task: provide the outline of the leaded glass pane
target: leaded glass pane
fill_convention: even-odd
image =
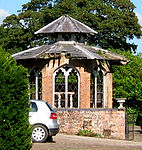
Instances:
[[[77,71],[76,73],[74,69],[71,69],[73,70],[69,73],[68,80],[68,92],[74,92],[73,97],[73,107],[77,108],[78,106],[78,80]],[[70,96],[69,98],[70,95],[68,95],[68,100],[70,100]],[[70,102],[68,102],[69,106],[70,108]]]
[[[91,73],[90,87],[90,107],[93,108],[95,107],[95,75],[94,77],[93,73]]]
[[[55,79],[55,92],[60,92],[58,93],[65,92],[65,76],[61,69],[60,68],[56,74]],[[60,107],[65,107],[65,94],[61,94]],[[60,95],[55,94],[55,99],[54,104],[57,109],[59,106],[58,100],[59,96]]]
[[[103,81],[103,73],[100,69],[100,71],[96,71],[96,72],[95,74],[91,73],[90,86],[90,107],[95,108],[95,107],[98,108],[102,108],[103,106],[104,99],[103,97],[104,91],[103,87],[104,89],[103,84],[104,84]]]
[[[98,107],[102,108],[103,106],[103,73],[100,69],[100,71],[98,71],[97,76],[97,108],[100,108]]]
[[[55,92],[65,92],[65,78],[64,73],[60,70],[59,70],[56,75],[55,78],[55,86],[56,84],[55,88]]]

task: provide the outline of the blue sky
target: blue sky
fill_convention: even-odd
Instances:
[[[17,14],[17,10],[20,10],[22,7],[22,5],[30,1],[31,0],[0,0],[0,24],[4,18],[9,15],[13,14]],[[139,21],[139,22],[142,26],[142,0],[131,0],[135,5],[136,7],[135,12],[138,17]],[[137,52],[141,52],[142,54],[142,39],[136,39],[136,38],[130,42],[133,43],[134,43],[138,45]]]

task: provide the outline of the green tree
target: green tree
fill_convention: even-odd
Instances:
[[[135,51],[136,49],[136,45],[128,43],[126,39],[133,39],[135,35],[139,39],[142,34],[141,30],[141,26],[138,24],[138,20],[134,12],[135,7],[131,1],[129,0],[64,0],[61,2],[53,8],[54,16],[60,16],[64,14],[68,14],[78,20],[86,24],[98,32],[97,36],[93,36],[91,35],[88,40],[89,41],[94,41],[92,43],[100,46],[103,48],[111,48],[125,50],[130,50]]]
[[[94,44],[102,47],[103,48],[111,48],[125,50],[131,50],[136,51],[136,45],[128,43],[127,39],[132,39],[135,37],[139,38],[142,34],[139,23],[138,25],[138,20],[134,12],[135,7],[133,3],[129,0],[53,0],[49,1],[45,0],[30,0],[32,1],[23,5],[21,10],[18,15],[11,15],[5,19],[2,26],[7,34],[3,38],[2,44],[4,48],[11,53],[13,53],[38,45],[40,45],[47,42],[47,35],[34,35],[34,32],[56,19],[62,15],[68,14],[74,18],[86,24],[98,32],[98,34],[94,36],[88,36],[88,42],[91,41],[90,44]],[[11,50],[15,49],[15,51]]]
[[[123,52],[119,50],[119,51],[116,52],[119,53],[127,57],[130,61],[126,66],[114,66],[113,68],[114,72],[113,77],[114,78],[113,81],[114,103],[114,107],[116,103],[115,99],[118,98],[127,98],[125,105],[126,105],[127,112],[136,114],[136,118],[138,114],[138,116],[142,116],[142,79],[142,54],[134,55],[132,53],[128,52]],[[141,118],[141,124],[142,122],[142,117]]]
[[[131,61],[125,66],[115,66],[113,67],[114,71],[114,75],[113,73],[114,79],[114,97],[125,97],[129,99],[134,99],[141,100],[142,102],[142,92],[141,94],[142,88],[142,54],[134,55],[129,52],[123,52],[119,51],[119,53],[120,53],[128,58]]]
[[[16,62],[9,54],[5,53],[0,47],[0,113],[0,149],[3,150],[26,150],[30,149],[31,145],[31,132],[28,120],[29,107],[28,106],[28,86],[27,71],[24,67],[16,65]]]

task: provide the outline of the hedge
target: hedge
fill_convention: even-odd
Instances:
[[[17,65],[15,60],[8,54],[1,49],[3,48],[0,48],[0,149],[3,150],[29,150],[31,146],[31,132],[28,120],[29,107],[28,106],[28,80],[27,76],[28,74],[27,70],[23,67]]]

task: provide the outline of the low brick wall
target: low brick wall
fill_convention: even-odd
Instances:
[[[58,115],[58,121],[60,125],[60,133],[75,134],[77,134],[79,130],[85,129],[89,130],[88,129],[97,134],[99,134],[103,137],[110,137],[120,139],[125,139],[125,112],[124,110],[110,109],[56,109],[56,111]]]

